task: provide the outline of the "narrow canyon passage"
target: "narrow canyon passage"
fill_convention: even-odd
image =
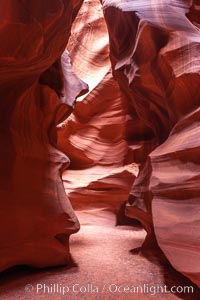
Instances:
[[[126,299],[135,300],[164,299],[169,300],[182,299],[189,300],[198,299],[199,295],[199,290],[192,283],[169,266],[169,264],[162,264],[153,256],[148,258],[138,255],[133,255],[130,250],[141,245],[145,235],[144,230],[130,226],[115,226],[115,215],[108,211],[95,209],[77,212],[81,225],[80,231],[76,234],[71,236],[70,243],[71,247],[72,263],[70,267],[47,268],[42,270],[24,269],[11,271],[1,274],[0,298],[3,300],[25,299],[23,300],[41,299],[60,300],[64,299],[77,300],[103,300]],[[167,284],[168,290],[173,286],[193,286],[193,293],[162,293],[162,289]],[[128,287],[130,288],[129,292],[123,290]],[[160,285],[160,291],[156,291]]]
[[[200,89],[200,19],[199,0],[42,0],[1,0],[0,10],[0,140],[0,300],[53,299],[104,300],[177,299],[192,300],[200,299],[200,239]]]

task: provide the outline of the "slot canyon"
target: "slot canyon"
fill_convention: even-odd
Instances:
[[[0,299],[6,300],[23,299],[84,299],[88,300],[137,299],[181,299],[192,300],[200,299],[200,77],[200,0],[0,0],[0,203]]]

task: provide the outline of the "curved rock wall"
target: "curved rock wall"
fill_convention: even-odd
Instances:
[[[149,246],[152,241],[152,234],[155,230],[157,242],[169,260],[175,268],[186,275],[199,285],[200,262],[199,257],[199,220],[200,216],[197,204],[199,197],[199,141],[198,137],[199,131],[200,77],[200,62],[199,58],[200,44],[200,35],[197,14],[198,6],[187,1],[120,1],[104,0],[103,4],[105,17],[108,28],[110,40],[110,48],[113,73],[124,93],[128,97],[139,117],[152,134],[146,136],[149,144],[150,156],[144,156],[144,160],[141,165],[139,175],[133,184],[127,208],[127,216],[141,220],[148,233],[145,245]]]
[[[126,215],[141,222],[148,233],[143,247],[155,247],[155,240],[173,266],[196,283],[200,285],[199,244],[199,164],[199,149],[200,62],[199,1],[115,0],[99,0],[20,1],[8,0],[1,3],[4,8],[0,13],[0,94],[1,98],[0,111],[0,158],[0,192],[1,196],[0,213],[1,220],[0,237],[0,256],[4,258],[0,265],[0,271],[17,264],[26,264],[39,267],[64,264],[69,261],[68,236],[79,229],[79,223],[65,193],[66,189],[75,210],[106,209],[116,213],[127,198]]]
[[[85,1],[73,25],[70,39],[67,48],[70,54],[73,69],[78,76],[89,85],[89,92],[85,95],[77,100],[73,114],[64,122],[59,126],[58,133],[58,145],[60,149],[70,157],[71,163],[69,168],[63,174],[63,178],[66,190],[72,203],[74,208],[78,210],[87,209],[108,209],[112,211],[117,212],[122,203],[127,199],[131,186],[138,171],[138,166],[132,163],[132,154],[126,139],[127,123],[132,117],[129,112],[128,103],[127,99],[123,96],[117,83],[114,79],[111,72],[111,65],[109,55],[109,44],[107,28],[103,15],[102,7],[99,1]]]
[[[79,223],[71,206],[67,199],[61,177],[63,167],[69,165],[69,159],[55,147],[56,141],[56,125],[71,112],[71,107],[58,98],[57,94],[62,86],[62,75],[59,61],[68,41],[72,21],[77,13],[82,1],[15,1],[1,1],[0,25],[0,95],[1,99],[0,106],[0,171],[0,218],[1,222],[0,231],[0,271],[14,265],[25,264],[40,267],[65,264],[69,261],[68,238],[70,234],[76,232],[79,228]],[[57,78],[58,82],[53,90],[52,85],[56,83],[52,79]]]

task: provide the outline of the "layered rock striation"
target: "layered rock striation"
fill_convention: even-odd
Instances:
[[[0,256],[4,258],[0,264],[0,271],[15,265],[24,264],[39,267],[67,264],[69,260],[68,238],[79,230],[79,222],[73,210],[108,210],[118,214],[121,205],[128,199],[125,212],[128,218],[139,220],[147,231],[147,236],[142,249],[159,246],[173,267],[199,285],[200,281],[199,248],[199,210],[198,203],[200,196],[199,184],[200,118],[200,62],[199,1],[113,0],[99,0],[20,1],[8,0],[1,3],[4,8],[0,13],[0,94],[1,98],[0,111],[0,170],[0,217],[1,221],[0,236]],[[67,198],[66,189],[73,207]]]
[[[145,153],[140,168],[139,175],[133,184],[127,207],[127,216],[141,220],[148,233],[145,245],[149,246],[153,240],[154,230],[158,244],[174,267],[198,284],[200,271],[199,258],[199,215],[198,200],[200,196],[199,191],[199,140],[198,136],[199,132],[200,78],[200,62],[199,58],[200,42],[200,34],[198,26],[198,4],[188,1],[118,1],[103,0],[104,13],[108,28],[110,44],[110,53],[114,77],[119,83],[121,89],[131,103],[138,117],[143,123],[146,130],[146,141],[149,145],[149,154]],[[141,140],[145,134],[141,132]]]
[[[61,172],[69,163],[69,158],[56,148],[56,125],[68,116],[72,109],[65,97],[59,98],[65,82],[74,76],[63,78],[60,60],[69,38],[71,25],[83,1],[1,1],[0,22],[0,95],[1,99],[0,108],[0,141],[0,218],[1,222],[0,231],[0,271],[15,265],[29,265],[39,267],[51,266],[65,264],[69,261],[68,239],[70,234],[76,232],[79,228],[79,223],[67,198],[61,178]],[[77,88],[75,94],[79,94],[81,89]],[[66,61],[66,52],[62,58]]]

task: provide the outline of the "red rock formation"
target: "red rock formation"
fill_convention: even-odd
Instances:
[[[195,111],[200,104],[200,79],[199,75],[200,67],[199,61],[200,39],[199,29],[186,18],[185,14],[189,13],[188,17],[197,21],[196,14],[190,13],[191,1],[130,1],[120,1],[104,0],[103,4],[105,17],[109,31],[111,58],[114,76],[118,81],[122,90],[130,100],[137,114],[151,134],[145,134],[151,150],[161,144],[148,158],[145,154],[139,175],[133,185],[127,208],[128,215],[141,221],[149,234],[145,244],[151,243],[151,233],[155,230],[157,240],[159,245],[169,260],[175,268],[199,284],[200,267],[198,258],[199,244],[199,215],[197,211],[197,200],[199,196],[199,176],[195,175],[199,167],[199,160],[193,156],[199,155],[199,143],[196,139],[198,132],[199,122],[198,118],[199,112]],[[191,9],[198,8],[194,5]],[[171,131],[175,124],[175,129]]]
[[[200,179],[200,160],[199,158],[200,144],[199,136],[200,132],[200,110],[199,108],[180,120],[174,128],[165,142],[150,154],[152,169],[152,176],[150,186],[153,193],[152,209],[153,221],[157,240],[159,245],[173,266],[179,271],[186,275],[200,286],[200,270],[199,266],[200,256],[200,247],[199,238],[200,232],[199,228],[200,210],[199,205],[200,191],[199,187]]]
[[[59,77],[57,84],[52,80],[56,72],[60,75],[59,60],[66,46],[70,32],[71,24],[82,2],[77,0],[69,1],[21,1],[7,0],[1,1],[0,48],[0,94],[1,98],[0,111],[1,126],[0,131],[0,193],[1,197],[0,212],[1,225],[0,230],[0,271],[14,265],[25,264],[40,267],[58,265],[67,263],[69,259],[68,244],[68,236],[79,229],[79,223],[66,196],[61,177],[61,170],[69,164],[69,159],[55,147],[56,139],[56,125],[68,115],[71,110],[70,106],[58,98],[57,94],[62,86],[59,82]],[[76,89],[75,95],[80,93],[80,89]],[[52,84],[56,91],[51,88]]]
[[[127,121],[130,116],[127,99],[122,94],[117,83],[113,78],[111,71],[111,65],[109,55],[108,35],[101,5],[98,0],[94,1],[85,1],[72,27],[72,33],[67,47],[70,53],[73,68],[76,74],[89,85],[89,93],[76,103],[74,112],[67,121],[62,124],[58,131],[58,147],[70,158],[71,162],[69,169],[64,172],[63,177],[66,190],[75,209],[109,208],[112,211],[117,212],[121,204],[127,199],[129,192],[137,171],[137,165],[130,165],[133,160],[125,137],[126,133]]]
[[[63,173],[64,184],[74,208],[78,210],[93,209],[106,209],[117,212],[130,193],[126,211],[127,216],[140,220],[148,234],[144,245],[154,247],[155,235],[158,244],[172,265],[196,283],[200,285],[199,246],[199,213],[197,204],[199,197],[199,122],[200,78],[199,49],[200,45],[198,0],[193,1],[103,0],[104,18],[99,0],[85,1],[73,25],[70,39],[71,26],[83,1],[79,0],[61,1],[23,1],[5,0],[1,4],[5,9],[0,12],[1,23],[0,28],[0,93],[2,100],[0,106],[0,158],[0,191],[2,200],[0,206],[1,227],[0,232],[0,256],[4,258],[0,265],[0,271],[17,264],[26,264],[39,267],[65,264],[69,261],[68,236],[79,229],[79,223],[65,193],[61,175],[71,159],[70,168]],[[73,114],[67,119],[73,109],[75,98],[82,96],[77,102]],[[68,53],[65,49],[68,40]]]

